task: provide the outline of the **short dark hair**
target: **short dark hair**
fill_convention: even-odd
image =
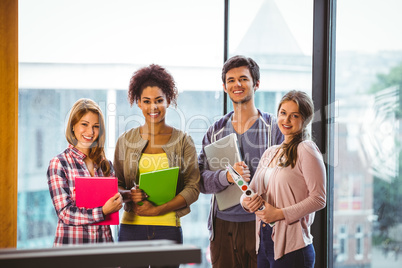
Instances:
[[[251,75],[253,80],[253,86],[257,85],[256,84],[260,79],[260,73],[258,64],[252,59],[241,55],[237,55],[232,57],[226,61],[222,69],[222,80],[225,85],[226,76],[227,72],[234,68],[245,66],[249,69]]]
[[[151,87],[156,86],[160,88],[166,96],[167,99],[171,104],[176,105],[176,101],[178,94],[175,82],[172,75],[164,68],[159,65],[152,64],[136,71],[131,77],[128,92],[128,98],[131,105],[132,105],[139,100],[144,89],[149,86]]]

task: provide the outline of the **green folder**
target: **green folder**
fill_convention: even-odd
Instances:
[[[143,190],[148,196],[147,200],[159,206],[173,199],[176,195],[177,181],[178,179],[179,167],[170,167],[172,168],[163,169],[150,172],[142,173],[140,174],[139,183],[139,188]]]

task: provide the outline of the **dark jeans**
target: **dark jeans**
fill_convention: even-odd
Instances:
[[[182,231],[181,227],[167,226],[138,225],[121,224],[118,237],[118,241],[134,241],[155,240],[159,240],[163,239],[172,240],[180,244],[183,244],[183,240]],[[166,267],[180,267],[178,266],[163,266]]]
[[[261,224],[260,240],[260,244],[258,253],[257,258],[257,264],[258,268],[313,268],[315,261],[315,251],[313,245],[311,244],[301,249],[286,254],[277,260],[274,260],[274,245],[273,241],[271,237],[272,232],[272,228],[267,224]]]

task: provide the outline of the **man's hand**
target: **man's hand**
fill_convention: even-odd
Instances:
[[[233,167],[243,178],[246,182],[249,182],[251,176],[250,171],[248,167],[243,160],[234,164]],[[232,177],[227,170],[226,176],[229,183],[234,183],[234,181]]]

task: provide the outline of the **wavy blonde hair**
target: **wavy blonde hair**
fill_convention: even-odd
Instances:
[[[106,159],[104,149],[105,139],[105,126],[103,114],[100,108],[93,100],[85,98],[77,100],[71,109],[66,129],[65,135],[67,140],[71,145],[76,146],[78,142],[73,131],[73,126],[79,122],[83,116],[90,112],[97,114],[99,117],[99,135],[96,141],[93,142],[90,147],[90,151],[88,157],[93,160],[96,165],[102,169],[104,176],[109,176],[111,168],[108,160]]]

